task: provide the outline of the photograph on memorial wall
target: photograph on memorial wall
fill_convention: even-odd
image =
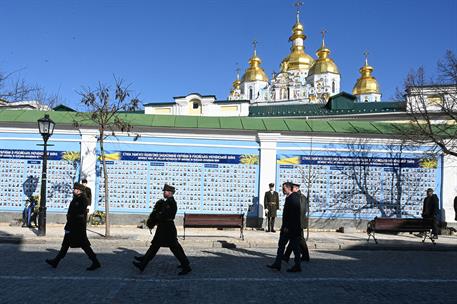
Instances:
[[[277,184],[281,186],[282,182],[291,181],[301,185],[301,191],[310,197],[310,217],[318,218],[372,219],[377,216],[387,217],[420,218],[426,189],[430,188],[435,189],[435,193],[440,197],[441,187],[441,172],[442,158],[425,154],[402,153],[369,153],[365,152],[359,155],[349,152],[334,151],[321,149],[320,152],[307,153],[277,154]],[[284,201],[281,193],[281,208]]]
[[[189,213],[229,213],[246,214],[254,202],[258,201],[258,171],[259,161],[258,154],[226,154],[157,152],[143,151],[115,151],[107,153],[107,167],[109,182],[109,189],[110,211],[125,213],[149,213],[157,200],[162,198],[162,188],[165,183],[173,185],[176,189],[175,198],[178,205],[178,214]],[[96,209],[104,211],[104,189],[103,174],[100,155],[98,156],[97,167],[97,198]]]
[[[42,160],[43,150],[4,149],[0,149],[0,184],[4,192],[0,199],[0,211],[15,211],[22,210],[27,202],[33,199],[39,201],[41,183],[42,167]],[[66,212],[68,205],[72,198],[72,191],[73,183],[79,180],[80,156],[80,151],[48,151],[47,174],[47,210],[53,212]]]

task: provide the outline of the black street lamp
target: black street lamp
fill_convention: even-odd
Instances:
[[[40,193],[39,221],[39,236],[46,236],[46,197],[47,163],[47,143],[48,139],[52,136],[54,130],[55,124],[50,118],[48,114],[45,114],[45,116],[38,120],[38,125],[39,131],[42,136],[44,141],[44,146],[42,172],[42,177]]]

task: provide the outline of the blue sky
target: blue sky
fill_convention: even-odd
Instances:
[[[78,108],[80,98],[76,91],[83,86],[95,86],[98,82],[113,83],[113,74],[132,83],[132,89],[139,94],[143,103],[171,101],[174,96],[181,96],[193,92],[216,95],[219,100],[226,99],[235,76],[236,62],[243,72],[252,53],[252,39],[258,40],[258,52],[267,75],[279,70],[280,61],[289,53],[290,44],[288,40],[295,17],[294,1],[278,0],[201,0],[197,1],[81,0],[76,1],[40,0],[0,0],[1,26],[0,71],[21,70],[19,74],[29,82],[41,85],[50,93],[59,93],[67,105]],[[439,60],[448,48],[457,53],[457,1],[453,0],[364,0],[341,0],[311,1],[303,0],[301,19],[308,37],[305,43],[306,51],[313,56],[320,44],[320,30],[327,29],[327,44],[342,76],[342,90],[350,92],[359,74],[358,70],[363,64],[363,51],[369,50],[369,62],[375,69],[373,75],[379,80],[384,100],[391,100],[409,70],[423,65],[432,75]]]

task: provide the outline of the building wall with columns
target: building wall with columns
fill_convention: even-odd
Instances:
[[[155,201],[161,197],[161,188],[165,182],[177,187],[178,218],[185,213],[245,213],[249,225],[261,227],[264,214],[263,199],[269,183],[274,182],[278,193],[284,180],[301,184],[302,191],[310,197],[312,228],[330,228],[343,224],[362,228],[365,223],[376,216],[419,217],[426,188],[433,187],[440,199],[443,218],[449,223],[455,223],[453,200],[457,193],[454,181],[457,176],[457,167],[453,158],[429,155],[426,147],[407,146],[391,136],[334,132],[322,130],[318,132],[283,132],[259,130],[255,127],[242,130],[216,130],[208,128],[186,129],[159,127],[142,129],[128,134],[119,134],[106,140],[105,147],[108,158],[108,171],[110,179],[110,204],[115,222],[120,223],[143,219],[150,211]],[[104,195],[96,130],[88,128],[76,130],[58,125],[54,135],[50,138],[50,159],[48,169],[48,212],[50,221],[63,221],[71,196],[71,184],[83,177],[88,179],[93,195],[91,210],[104,210]],[[11,194],[0,201],[0,219],[19,217],[27,196],[39,194],[41,170],[41,137],[33,127],[10,127],[0,124],[0,141],[2,145],[0,160],[2,176],[1,185],[2,193]],[[244,118],[246,126],[259,121],[254,119]],[[402,187],[398,187],[398,180],[402,180]]]

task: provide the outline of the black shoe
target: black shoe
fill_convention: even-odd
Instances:
[[[264,231],[267,232],[267,233],[271,231],[269,229]]]
[[[134,256],[134,259],[137,261],[142,262],[144,260],[144,256]]]
[[[141,264],[143,263],[133,261],[132,264],[136,267],[142,272],[144,271],[145,267],[145,265]]]
[[[267,267],[272,269],[275,270],[280,271],[281,267],[277,265],[273,264],[269,265],[266,265]]]
[[[301,260],[302,261],[304,261],[309,262],[310,260],[309,254],[308,256],[302,255]]]
[[[54,259],[46,259],[45,262],[54,268],[57,268],[59,261],[60,260]]]
[[[270,231],[274,233],[277,231],[273,229],[273,230]]]
[[[180,275],[185,275],[191,272],[192,270],[190,266],[181,266],[182,270],[177,274]]]
[[[87,269],[86,267],[86,270],[91,271],[92,271],[101,267],[101,265],[98,260],[96,260],[92,262],[91,267],[90,265]]]
[[[301,272],[301,267],[299,266],[294,265],[294,266],[288,269],[287,268],[287,272]]]

